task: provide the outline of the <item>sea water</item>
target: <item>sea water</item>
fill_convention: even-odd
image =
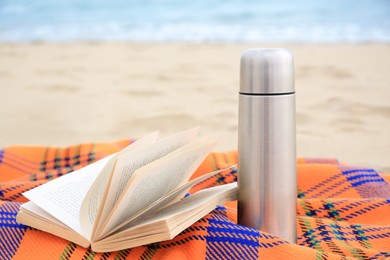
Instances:
[[[12,42],[47,41],[124,41],[157,42],[175,41],[184,42],[349,42],[369,42],[373,41],[390,42],[390,0],[384,0],[274,0],[270,1],[254,0],[198,0],[192,1],[170,0],[9,0],[0,0],[0,41]]]

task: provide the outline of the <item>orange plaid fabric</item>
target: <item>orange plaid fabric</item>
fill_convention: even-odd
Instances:
[[[292,244],[273,235],[236,224],[236,201],[219,207],[184,231],[172,240],[115,252],[97,253],[55,236],[17,223],[15,217],[22,202],[26,201],[21,193],[119,150],[129,144],[131,140],[124,140],[113,143],[88,143],[64,148],[48,147],[9,147],[0,151],[0,259],[261,259],[383,259],[390,256],[390,176],[377,173],[374,169],[354,167],[340,164],[335,160],[321,159],[298,159],[298,191],[297,226],[298,244]],[[233,151],[224,153],[211,153],[195,173],[193,177],[237,163],[237,153]],[[225,171],[195,186],[190,192],[213,186],[236,181],[237,171]]]

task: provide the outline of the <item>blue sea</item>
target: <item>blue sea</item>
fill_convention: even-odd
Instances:
[[[55,42],[86,41],[186,42],[342,42],[390,42],[390,0],[273,0],[269,1],[257,0],[201,0],[189,1],[167,0],[14,0],[0,0],[0,42],[11,42],[51,41]]]

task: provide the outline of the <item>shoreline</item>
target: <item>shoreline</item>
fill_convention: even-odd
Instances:
[[[267,46],[273,46],[277,47],[286,46],[320,46],[324,47],[335,46],[368,46],[379,45],[390,46],[390,42],[366,41],[337,42],[306,42],[302,41],[280,42],[263,42],[233,41],[229,42],[217,41],[170,41],[166,40],[162,41],[142,41],[120,40],[79,40],[75,41],[71,40],[67,41],[47,41],[43,40],[21,41],[0,41],[0,47],[11,46],[29,46],[50,45],[54,46],[89,45],[116,45],[120,46],[123,45],[127,46],[131,45],[138,46],[154,46],[159,45],[164,46],[183,45],[202,46],[200,45],[211,46],[258,46],[262,47]]]
[[[349,43],[343,44],[321,43],[258,43],[139,43],[129,42],[9,43],[1,42],[0,47],[0,112],[3,122],[0,132],[0,147],[19,144],[65,146],[83,142],[112,141],[123,138],[136,138],[160,128],[162,137],[187,128],[200,126],[202,135],[221,140],[215,150],[225,151],[235,149],[237,140],[237,125],[239,74],[239,59],[242,52],[249,47],[287,47],[294,54],[297,100],[297,145],[299,157],[332,157],[346,163],[376,168],[381,171],[390,173],[390,104],[388,100],[390,93],[390,43]]]

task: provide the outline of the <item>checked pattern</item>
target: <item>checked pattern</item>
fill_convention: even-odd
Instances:
[[[116,252],[97,253],[47,233],[18,224],[14,219],[21,204],[25,200],[22,193],[43,183],[72,171],[119,150],[131,143],[131,139],[112,143],[87,143],[63,148],[53,147],[33,147],[15,146],[0,150],[0,259],[301,259],[384,259],[390,256],[390,175],[380,174],[372,169],[346,166],[333,159],[298,159],[297,230],[298,239],[297,244],[292,244],[274,235],[238,225],[236,219],[236,201],[222,205],[171,240]],[[195,173],[193,177],[237,163],[237,153],[233,151],[224,153],[211,153]],[[192,188],[191,193],[204,188],[237,181],[237,171],[226,171],[206,180]]]

